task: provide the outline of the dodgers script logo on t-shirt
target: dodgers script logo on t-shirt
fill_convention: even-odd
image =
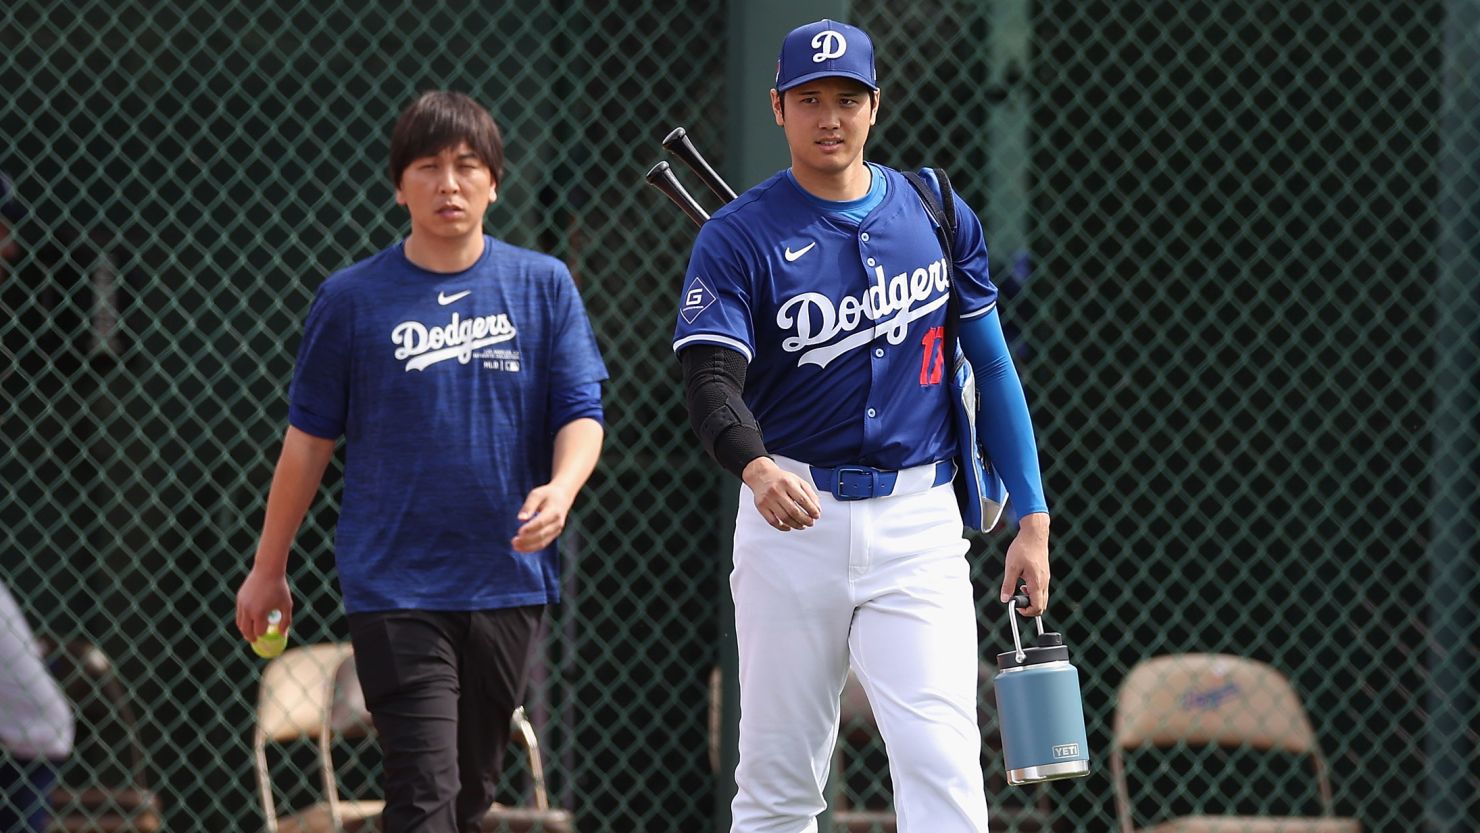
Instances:
[[[558,547],[553,544],[537,553],[517,553],[510,543],[521,523],[517,515],[529,492],[551,478],[554,439],[565,402],[599,402],[599,383],[607,374],[575,283],[560,260],[485,237],[483,256],[470,268],[454,274],[428,272],[407,260],[402,242],[334,274],[319,287],[307,319],[290,390],[289,423],[315,437],[344,440],[343,494],[335,537],[335,562],[348,613],[414,609],[467,611],[554,603],[560,596]],[[581,415],[600,419],[599,404]]]
[[[518,372],[520,363],[518,352],[509,350],[483,350],[494,345],[510,341],[516,337],[517,331],[507,314],[502,313],[463,319],[457,312],[452,312],[450,324],[429,326],[419,321],[404,321],[393,327],[391,341],[398,346],[394,354],[397,361],[406,360],[405,371],[422,370],[439,362],[455,359],[461,364],[467,364],[477,355],[485,369]]]

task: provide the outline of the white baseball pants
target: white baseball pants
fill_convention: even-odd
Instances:
[[[821,517],[812,528],[782,532],[770,527],[755,509],[753,493],[742,485],[737,516],[731,588],[736,608],[741,710],[732,833],[815,833],[840,720],[840,696],[850,664],[864,688],[887,749],[900,833],[987,833],[987,819],[976,705],[978,669],[975,613],[960,516],[950,484],[931,488],[932,466],[902,472],[895,495],[845,502],[821,492]],[[810,481],[807,465],[778,456],[777,465]]]

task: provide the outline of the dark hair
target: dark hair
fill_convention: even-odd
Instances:
[[[389,171],[393,185],[399,187],[402,175],[413,161],[440,153],[463,142],[489,167],[495,185],[502,180],[504,169],[503,142],[499,128],[487,110],[465,94],[447,91],[431,91],[423,93],[400,114],[392,132],[389,156]]]

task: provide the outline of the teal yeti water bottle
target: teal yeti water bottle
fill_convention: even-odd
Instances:
[[[1038,636],[1033,647],[1023,648],[1017,622],[1017,608],[1029,604],[1027,596],[1018,594],[1008,603],[1014,650],[998,654],[999,671],[994,681],[1007,782],[1016,785],[1086,776],[1090,768],[1083,708],[1077,669],[1072,665],[1061,633],[1045,632],[1041,616],[1035,618]]]

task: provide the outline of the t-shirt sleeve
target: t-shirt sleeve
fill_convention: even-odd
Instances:
[[[347,415],[352,353],[353,309],[350,301],[341,294],[328,291],[327,284],[319,289],[308,314],[290,387],[289,424],[317,438],[336,439],[344,432]]]
[[[554,331],[553,360],[550,369],[550,387],[556,390],[574,389],[607,379],[608,373],[600,353],[599,347],[582,300],[569,271],[561,263],[556,276],[553,316]]]
[[[978,216],[953,187],[953,199],[955,207],[956,233],[953,243],[953,252],[958,267],[961,319],[966,320],[982,316],[996,308],[998,291],[990,276],[987,245],[983,227]],[[940,195],[939,185],[932,170],[926,168],[922,173]]]
[[[723,229],[710,220],[699,232],[683,283],[672,347],[675,353],[692,344],[706,343],[741,352],[747,362],[754,360],[754,332],[751,314],[751,275],[738,251]]]
[[[570,388],[551,389],[550,422],[552,435],[571,422],[583,418],[592,419],[604,425],[604,412],[601,400],[601,383],[593,381]]]

